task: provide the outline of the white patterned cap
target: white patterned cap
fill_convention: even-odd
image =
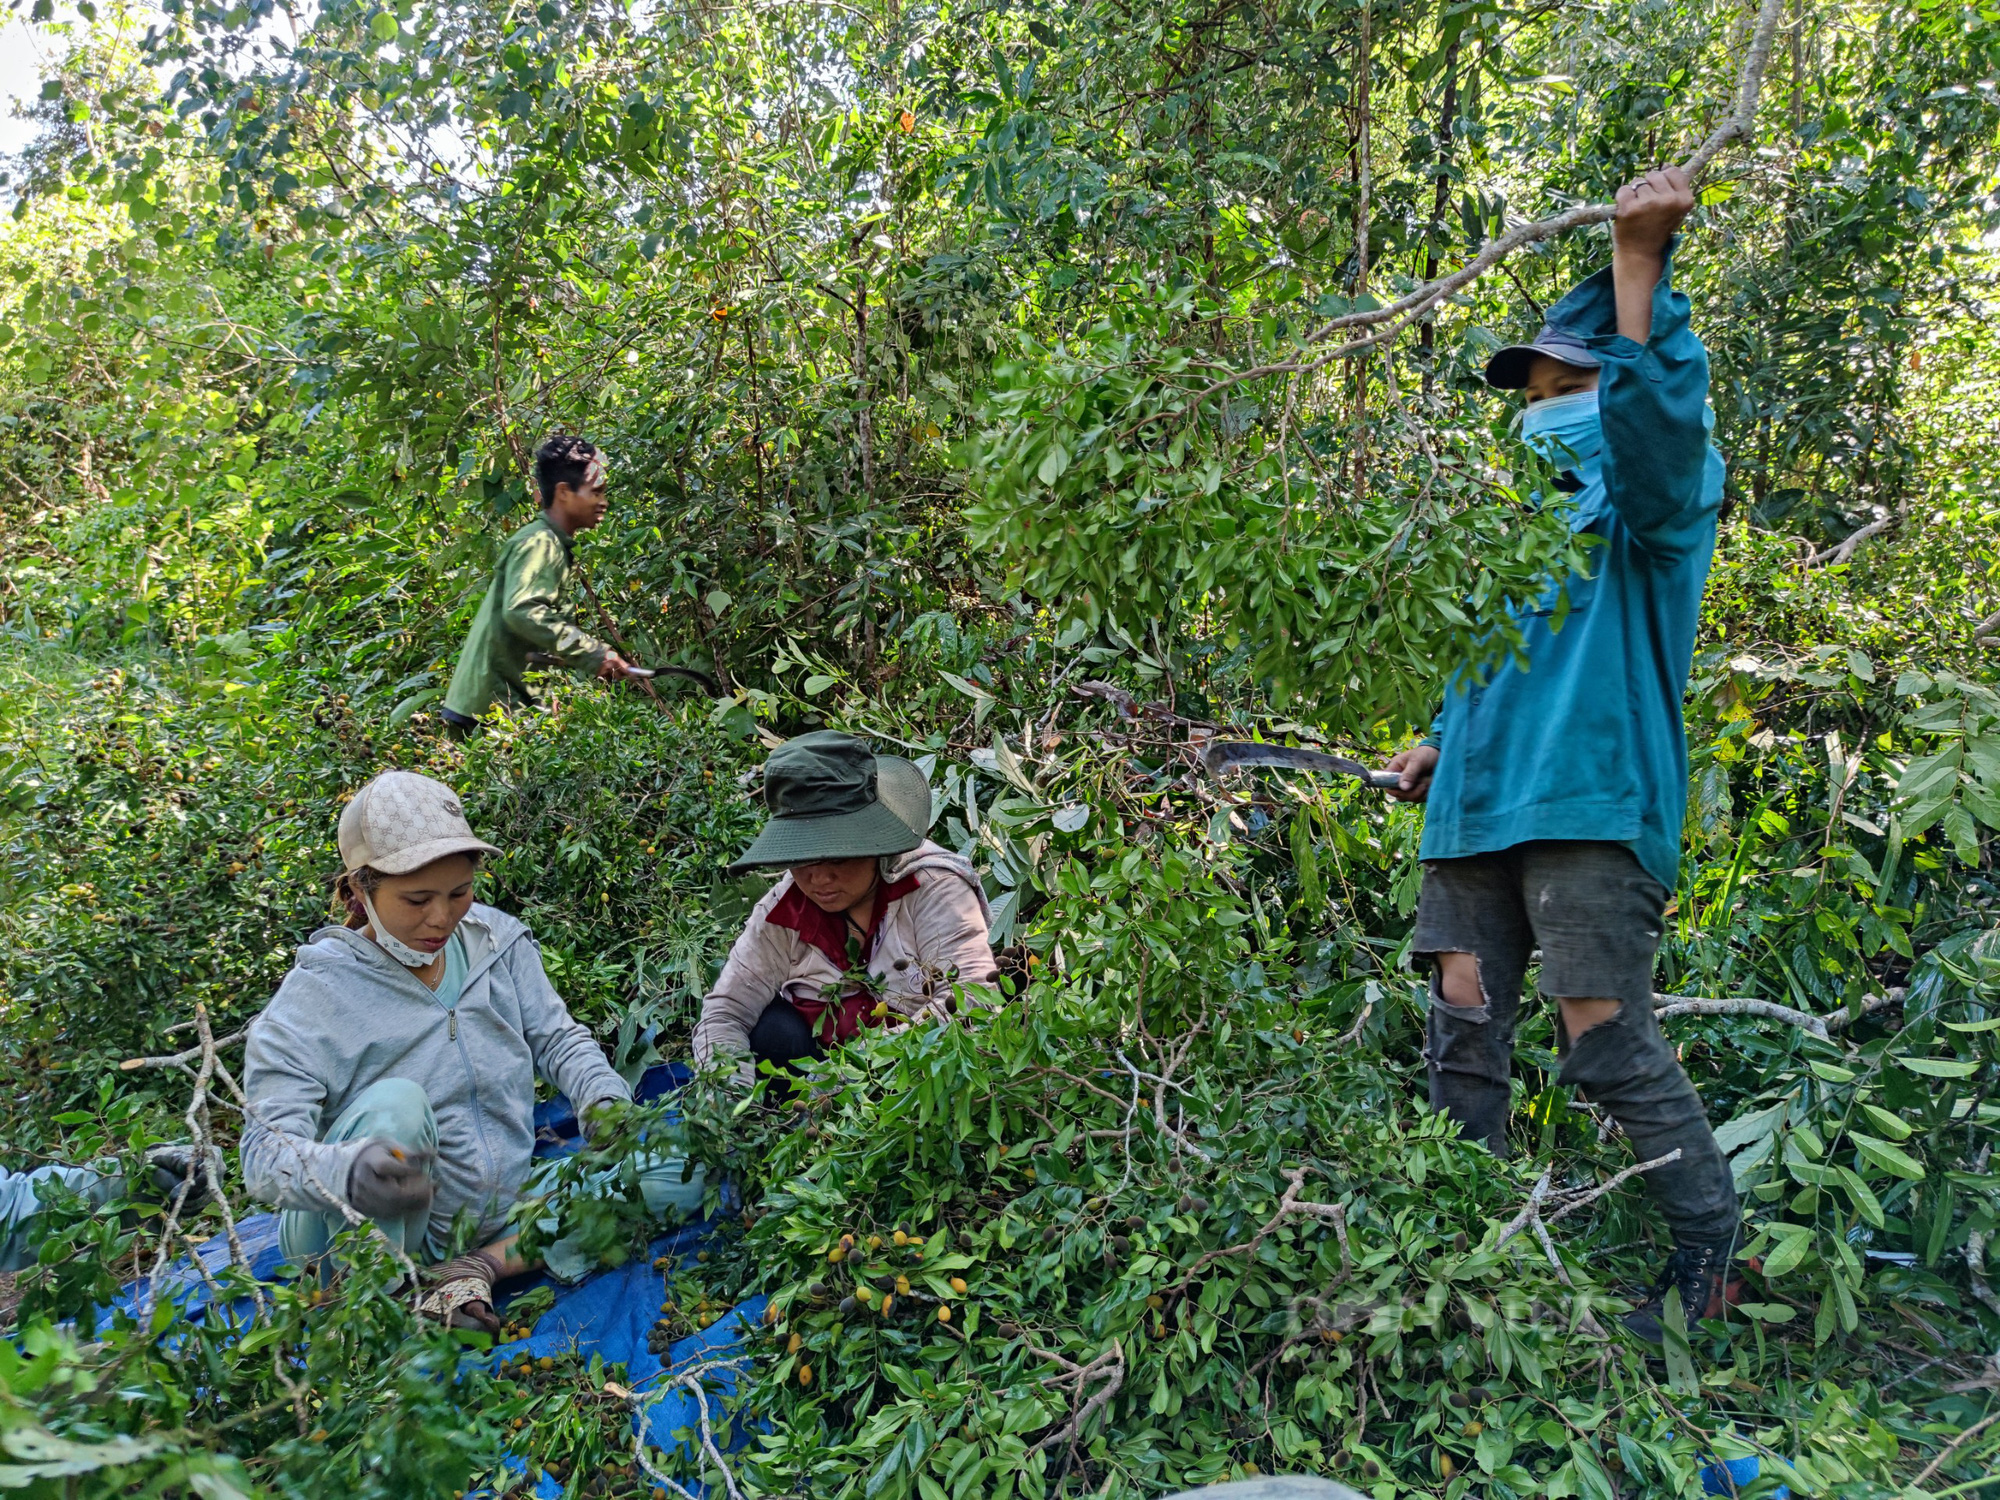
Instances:
[[[452,854],[499,854],[499,849],[474,837],[455,791],[434,779],[412,772],[390,771],[380,774],[355,793],[340,817],[337,838],[346,871],[367,867],[388,875],[406,874]]]

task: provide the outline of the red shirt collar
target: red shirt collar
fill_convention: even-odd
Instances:
[[[845,942],[849,930],[844,915],[826,912],[807,898],[795,883],[773,907],[766,919],[769,924],[797,932],[801,938],[826,955],[839,971],[845,972],[850,966]],[[862,945],[861,962],[865,964],[872,955],[873,947],[889,905],[918,888],[919,876],[913,872],[897,880],[879,887],[869,928]]]

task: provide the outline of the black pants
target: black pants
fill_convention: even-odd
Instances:
[[[814,1034],[812,1023],[788,1000],[778,997],[768,1005],[750,1032],[749,1039],[753,1058],[760,1064],[767,1061],[785,1070],[796,1072],[798,1062],[823,1058],[825,1049]]]
[[[467,738],[478,730],[480,723],[479,719],[465,715],[447,707],[439,707],[438,716],[445,728],[445,732],[452,738],[462,740]]]
[[[1559,1081],[1605,1109],[1629,1137],[1638,1160],[1654,1160],[1678,1148],[1681,1159],[1647,1174],[1648,1186],[1680,1247],[1726,1245],[1736,1239],[1740,1211],[1728,1165],[1717,1145],[1699,1097],[1653,1017],[1652,978],[1667,892],[1622,844],[1588,841],[1543,841],[1494,853],[1427,863],[1413,947],[1423,961],[1448,952],[1470,953],[1477,962],[1483,1005],[1463,1007],[1445,1003],[1433,963],[1427,1057],[1432,1106],[1460,1122],[1465,1135],[1504,1153],[1514,1040],[1524,974],[1533,949],[1541,948],[1541,992],[1553,998],[1619,1000],[1620,1010],[1572,1043],[1558,1017]]]

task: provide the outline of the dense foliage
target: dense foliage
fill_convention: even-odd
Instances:
[[[0,242],[0,905],[5,1149],[12,1165],[123,1154],[189,1132],[186,1070],[114,1067],[186,1046],[197,1005],[226,1034],[259,1008],[326,909],[339,798],[386,764],[446,778],[496,845],[483,895],[531,922],[557,986],[628,1070],[681,1052],[701,993],[759,886],[718,873],[757,822],[746,791],[769,736],[832,723],[918,755],[940,803],[936,836],[979,863],[1019,980],[1001,1015],[857,1048],[774,1112],[697,1087],[680,1129],[737,1194],[711,1258],[674,1271],[668,1325],[689,1332],[760,1292],[776,1313],[750,1340],[732,1468],[747,1488],[876,1497],[1152,1493],[1245,1470],[1329,1472],[1380,1495],[1682,1495],[1713,1455],[1760,1454],[1766,1478],[1814,1495],[1966,1494],[2000,1458],[2000,1316],[1984,1248],[2000,1231],[2000,949],[1991,938],[2000,789],[1994,300],[2000,13],[1976,3],[1796,4],[1784,15],[1753,142],[1711,172],[1674,264],[1711,352],[1730,494],[1691,691],[1688,845],[1658,981],[1667,994],[1773,1001],[1811,1024],[1740,1012],[1669,1017],[1749,1203],[1757,1301],[1651,1363],[1605,1327],[1660,1255],[1660,1227],[1628,1183],[1535,1235],[1501,1236],[1545,1170],[1558,1195],[1608,1182],[1630,1153],[1554,1081],[1548,1017],[1523,1026],[1512,1160],[1496,1163],[1420,1110],[1422,1001],[1405,965],[1420,813],[1306,782],[1208,783],[1188,747],[1214,725],[1383,753],[1410,740],[1453,666],[1507,650],[1504,607],[1577,558],[1476,368],[1606,253],[1601,227],[1542,242],[1374,350],[1321,365],[1318,329],[1451,269],[1503,226],[1605,195],[1638,168],[1681,157],[1726,111],[1752,17],[1714,2],[1513,10],[1487,0],[1066,0],[1044,5],[378,5],[35,5],[61,38]],[[655,1480],[616,1452],[627,1408],[588,1361],[496,1369],[408,1318],[387,1260],[362,1249],[336,1288],[266,1287],[247,1331],[107,1308],[160,1255],[160,1218],[56,1204],[0,1354],[0,1486],[46,1495],[448,1495],[541,1466],[574,1493],[651,1494]],[[431,719],[499,538],[530,513],[525,454],[551,429],[588,431],[614,458],[611,519],[582,543],[585,623],[608,617],[635,657],[712,675],[650,697],[549,677],[542,706],[459,744]],[[649,1228],[617,1190],[583,1198],[556,1192],[615,1256]],[[681,1482],[720,1478],[692,1450],[645,1459]]]

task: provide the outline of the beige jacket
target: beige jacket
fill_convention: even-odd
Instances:
[[[885,859],[881,892],[883,904],[867,966],[890,1010],[913,1017],[935,996],[950,994],[950,981],[992,987],[999,977],[988,935],[991,914],[978,877],[967,861],[928,840],[910,852]],[[750,1032],[767,1006],[780,995],[809,1011],[833,997],[847,965],[834,956],[843,952],[844,922],[811,906],[787,874],[758,902],[704,1005],[692,1039],[697,1066],[706,1066],[719,1054],[748,1054]],[[751,1066],[745,1062],[740,1076],[752,1078]]]

